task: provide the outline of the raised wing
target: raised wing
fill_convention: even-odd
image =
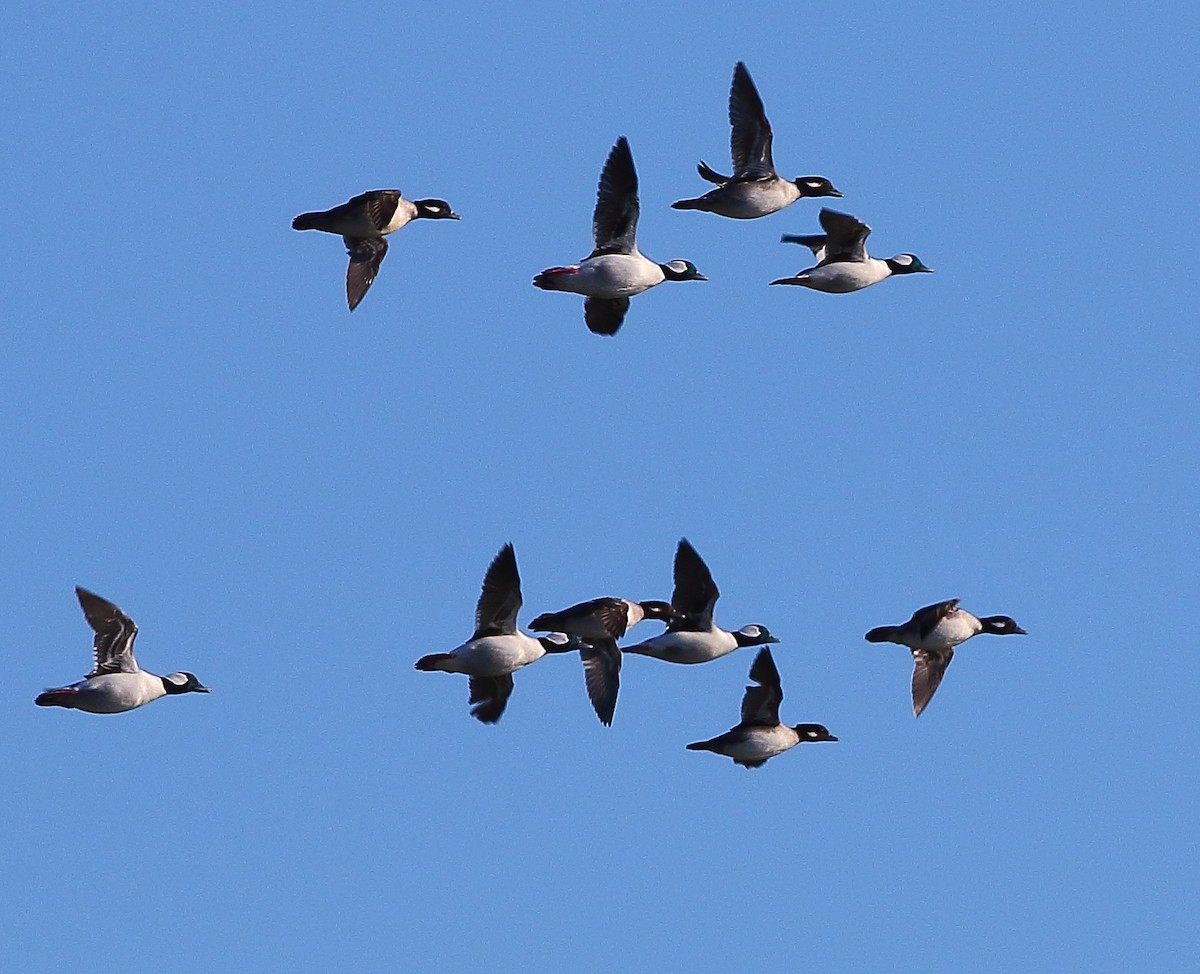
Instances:
[[[677,547],[674,564],[674,587],[671,603],[676,613],[686,618],[676,620],[669,629],[706,631],[712,625],[713,609],[720,593],[707,566],[687,539],[681,539]]]
[[[557,631],[577,635],[584,639],[596,639],[598,633],[604,633],[607,637],[615,640],[625,636],[628,624],[628,607],[624,600],[611,597],[603,597],[583,602],[558,612],[541,614],[528,625],[533,631]]]
[[[783,696],[779,674],[770,651],[764,648],[759,652],[749,672],[749,678],[759,685],[746,687],[742,703],[741,716],[741,724],[753,724],[773,727],[779,724],[779,709]]]
[[[953,648],[937,653],[917,649],[912,651],[915,665],[912,680],[912,695],[914,716],[920,716],[936,691],[953,656]]]
[[[594,249],[591,256],[606,254],[630,254],[636,247],[636,229],[639,216],[638,181],[630,148],[624,136],[617,140],[608,157],[600,177],[593,219]]]
[[[138,630],[136,624],[116,605],[77,585],[75,591],[88,623],[95,633],[93,646],[94,656],[94,665],[88,677],[114,673],[137,673],[139,668],[133,653],[133,646]]]
[[[377,275],[380,266],[388,250],[388,241],[384,238],[357,238],[343,237],[350,258],[346,278],[346,293],[349,308],[352,312],[362,300]]]
[[[741,61],[735,67],[731,85],[729,103],[729,119],[731,126],[731,155],[734,171],[734,179],[744,181],[775,178],[776,173],[772,157],[773,134],[761,99],[747,69]]]
[[[496,635],[511,634],[517,632],[517,614],[522,604],[519,574],[512,543],[503,546],[488,568],[477,605],[473,639]]]
[[[832,210],[824,207],[819,214],[820,223],[826,232],[825,253],[822,263],[829,263],[839,261],[865,261],[867,257],[865,241],[871,231],[870,227],[851,215]]]
[[[382,231],[391,222],[402,195],[399,190],[372,190],[354,197],[343,206],[348,210],[353,211],[358,210],[366,213],[368,218],[377,230]]]
[[[513,679],[510,673],[498,677],[471,676],[469,682],[471,715],[483,723],[496,723],[503,713],[513,690]]]

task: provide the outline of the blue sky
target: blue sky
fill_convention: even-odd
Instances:
[[[9,971],[683,971],[1186,971],[1194,960],[1197,663],[1189,616],[1196,604],[1196,292],[1186,220],[1196,212],[1194,9],[1171,3],[1136,13],[1088,4],[657,5],[483,5],[448,2],[387,8],[268,2],[165,12],[156,4],[42,5],[2,14],[0,77],[9,98],[3,149],[9,257],[0,268],[7,340],[0,367],[9,665],[0,686],[6,907],[0,916],[0,959]],[[841,742],[788,752],[754,773],[683,747],[733,725],[752,650],[694,668],[628,658],[614,727],[601,728],[588,706],[578,660],[554,656],[522,672],[502,723],[486,728],[467,717],[465,678],[414,672],[414,659],[464,640],[487,561],[511,539],[524,577],[524,619],[596,595],[665,598],[678,537],[693,541],[722,587],[717,622],[766,624],[779,637],[784,720],[824,722]],[[915,252],[938,271],[841,297],[765,285],[805,265],[779,234],[816,232],[817,203],[748,223],[668,208],[704,189],[694,164],[726,165],[728,77],[742,59],[765,99],[783,175],[827,175],[846,195],[837,205],[873,225],[873,253]],[[654,259],[690,258],[711,281],[664,286],[637,298],[616,340],[587,334],[579,298],[531,288],[533,273],[587,254],[596,179],[610,145],[626,134],[641,176],[640,246]],[[91,638],[71,591],[79,583],[117,602],[139,622],[138,659],[151,671],[191,670],[215,689],[110,719],[33,707],[35,693],[85,674]],[[397,235],[375,285],[353,316],[345,310],[340,240],[290,231],[292,216],[381,186],[450,201],[461,223],[418,223]],[[864,631],[951,596],[976,613],[1010,613],[1031,635],[969,643],[920,721],[910,715],[908,652],[863,642]]]

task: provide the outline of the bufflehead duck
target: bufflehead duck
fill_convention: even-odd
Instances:
[[[783,235],[780,241],[800,243],[813,251],[818,264],[799,272],[793,277],[771,281],[773,285],[786,284],[803,286],[828,293],[850,293],[877,283],[891,276],[921,272],[930,274],[933,270],[922,263],[915,255],[906,253],[886,259],[871,258],[866,252],[865,241],[872,229],[851,215],[823,207],[819,216],[825,235]]]
[[[616,640],[624,637],[628,630],[645,619],[655,619],[669,624],[672,614],[671,604],[659,601],[636,602],[620,598],[606,597],[584,602],[558,612],[541,614],[528,627],[536,631],[556,630],[577,636],[582,640],[581,653],[588,694],[599,719],[606,726],[611,725],[619,690],[619,677],[622,659]]]
[[[826,177],[812,176],[788,180],[778,177],[772,158],[773,133],[758,92],[744,64],[739,61],[735,66],[729,97],[729,119],[731,126],[731,154],[734,173],[728,177],[715,172],[702,161],[697,167],[700,176],[719,187],[698,198],[680,200],[672,204],[673,208],[701,210],[736,219],[753,219],[771,214],[804,197],[843,197]]]
[[[707,566],[691,544],[682,538],[677,547],[674,563],[674,589],[670,603],[673,609],[672,620],[665,633],[644,642],[623,648],[622,652],[650,656],[669,662],[688,664],[707,662],[725,655],[741,647],[779,642],[764,626],[748,625],[735,632],[725,631],[713,622],[713,610],[720,593]]]
[[[596,334],[612,336],[618,331],[628,310],[629,298],[665,281],[707,280],[689,260],[674,260],[662,265],[651,261],[638,251],[635,238],[639,215],[638,182],[631,151],[625,137],[620,137],[610,152],[600,177],[593,217],[594,250],[580,264],[548,268],[535,276],[532,283],[539,288],[585,295],[585,321],[589,330]]]
[[[388,250],[387,236],[416,219],[460,219],[445,201],[437,199],[406,201],[398,189],[368,191],[326,211],[304,213],[294,218],[292,226],[295,230],[317,230],[342,235],[350,257],[346,280],[346,290],[349,309],[353,312],[370,287]]]
[[[46,690],[34,700],[38,706],[56,706],[99,714],[119,713],[135,709],[163,696],[195,692],[211,692],[192,673],[176,672],[163,677],[140,669],[132,651],[138,629],[133,620],[114,604],[76,585],[76,594],[88,623],[95,633],[93,648],[95,666],[84,680],[64,687]]]
[[[504,545],[488,568],[477,605],[475,630],[470,640],[450,652],[426,655],[415,663],[416,670],[469,674],[469,700],[472,716],[484,723],[496,723],[503,713],[513,689],[512,673],[550,653],[567,652],[580,649],[580,641],[575,637],[559,632],[536,638],[521,632],[517,626],[517,615],[522,604],[519,574],[512,543]]]
[[[782,725],[779,720],[779,709],[783,696],[779,674],[769,649],[763,648],[757,656],[749,672],[749,678],[759,685],[746,687],[741,709],[741,721],[729,731],[710,740],[688,744],[686,749],[710,751],[730,757],[734,762],[747,768],[758,768],[771,758],[803,742],[838,741],[822,724]]]
[[[918,609],[907,622],[900,626],[886,626],[874,628],[864,638],[873,643],[890,642],[910,647],[915,663],[912,681],[913,714],[919,717],[936,691],[953,656],[954,647],[981,633],[1002,635],[1027,633],[1009,616],[977,617],[958,607],[959,599],[953,599]]]

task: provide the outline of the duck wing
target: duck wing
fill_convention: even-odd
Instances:
[[[94,666],[86,678],[113,673],[138,673],[139,668],[133,653],[133,646],[138,630],[133,620],[114,604],[77,585],[76,594],[88,623],[95,633],[93,646]]]
[[[343,236],[349,257],[346,280],[346,295],[349,308],[352,312],[364,297],[374,280],[388,249],[388,243],[385,237],[363,238],[348,237]]]
[[[868,257],[865,247],[865,241],[871,231],[870,227],[853,216],[823,207],[818,218],[825,232],[825,254],[821,264],[843,261],[865,261]]]
[[[729,96],[729,119],[731,127],[731,155],[735,181],[769,180],[777,177],[772,156],[773,133],[761,99],[748,71],[741,61],[735,67]]]
[[[522,603],[519,574],[512,544],[507,543],[494,558],[486,572],[476,610],[474,639],[517,632],[517,615]]]
[[[687,539],[681,539],[677,547],[674,564],[674,587],[671,603],[676,613],[684,618],[677,619],[668,630],[706,631],[711,627],[714,607],[720,593],[706,564]]]
[[[513,690],[513,679],[511,673],[495,677],[471,676],[469,682],[471,715],[483,723],[496,723],[503,713]]]
[[[606,254],[630,254],[636,249],[636,229],[640,211],[637,176],[631,152],[626,138],[621,136],[610,151],[600,177],[593,217],[593,232],[595,248],[590,256]]]
[[[596,335],[614,336],[622,325],[630,305],[630,300],[627,296],[613,299],[589,297],[584,302],[585,322],[589,330]]]
[[[953,656],[953,648],[938,652],[932,652],[915,648],[912,652],[915,664],[912,680],[912,695],[914,716],[920,716],[936,691]]]
[[[614,640],[596,640],[581,643],[580,653],[584,669],[586,686],[589,698],[598,717],[605,726],[611,725],[619,691],[619,678],[623,655]]]
[[[773,727],[779,725],[779,708],[783,698],[779,674],[770,650],[764,648],[759,652],[749,672],[749,678],[759,685],[746,687],[741,710],[741,721],[743,725],[760,725]]]

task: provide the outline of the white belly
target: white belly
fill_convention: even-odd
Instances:
[[[784,208],[800,198],[800,192],[794,184],[785,180],[779,179],[769,183],[759,182],[748,182],[732,183],[711,192],[702,197],[711,206],[711,212],[734,219],[752,219],[768,215]]]
[[[956,646],[980,632],[982,627],[977,618],[970,613],[962,610],[956,610],[940,621],[922,642],[922,647],[929,649],[948,649]]]
[[[890,270],[884,261],[871,258],[865,261],[839,261],[810,269],[798,275],[794,282],[804,286],[829,293],[850,293],[882,281],[891,274]]]
[[[456,668],[452,671],[481,676],[499,676],[509,674],[535,661],[546,653],[539,640],[522,633],[486,637],[466,643],[454,650]]]
[[[101,714],[121,713],[141,706],[166,694],[160,678],[148,673],[131,673],[105,674],[71,685],[78,691],[72,698],[73,707],[87,712]]]
[[[745,740],[728,744],[722,749],[722,753],[738,761],[753,763],[764,761],[785,751],[799,743],[799,737],[792,728],[780,725],[772,728],[755,728]]]
[[[582,261],[578,273],[564,277],[562,289],[592,297],[611,299],[636,295],[664,281],[666,276],[658,265],[638,253],[628,255],[622,254],[607,254]]]
[[[737,639],[730,633],[715,627],[707,632],[669,632],[631,647],[623,648],[623,652],[650,656],[669,662],[688,664],[706,662],[723,656],[738,648]]]

